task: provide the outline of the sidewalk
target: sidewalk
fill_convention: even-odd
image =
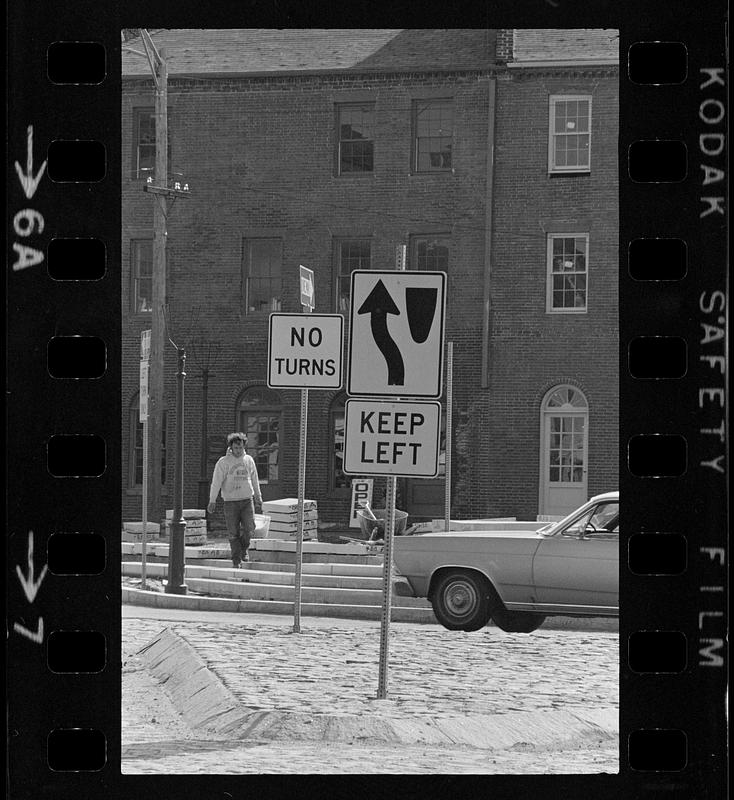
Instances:
[[[310,618],[301,620],[301,634],[292,633],[293,618],[123,607],[123,771],[163,771],[194,762],[195,771],[214,771],[231,757],[215,745],[246,748],[249,757],[234,771],[275,772],[495,771],[489,764],[522,762],[535,772],[617,771],[618,646],[616,634],[568,631],[510,635],[491,628],[471,635],[447,631],[437,625],[393,623],[390,629],[388,699],[377,700],[380,624],[368,621]],[[355,746],[361,751],[351,770],[335,755]],[[182,757],[181,743],[188,741],[189,758]],[[397,743],[402,755],[388,758]],[[284,748],[291,754],[283,763]],[[324,745],[332,756],[324,758]],[[398,760],[401,768],[388,768]]]

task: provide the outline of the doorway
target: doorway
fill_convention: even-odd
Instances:
[[[546,516],[564,516],[585,502],[587,498],[588,448],[588,404],[582,392],[574,386],[563,385],[554,387],[546,394],[541,405],[541,428],[539,514]]]

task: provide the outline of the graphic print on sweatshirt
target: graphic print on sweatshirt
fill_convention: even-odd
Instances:
[[[249,474],[246,465],[242,463],[238,463],[229,468],[225,481],[225,488],[228,494],[235,495],[239,497],[249,497],[252,491],[249,484]]]

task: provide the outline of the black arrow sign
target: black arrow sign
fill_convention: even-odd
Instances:
[[[399,349],[389,332],[387,326],[387,314],[400,315],[399,310],[382,281],[379,280],[358,310],[358,314],[371,313],[371,331],[376,344],[385,359],[388,370],[388,385],[404,385],[404,362]]]

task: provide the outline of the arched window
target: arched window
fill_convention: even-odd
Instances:
[[[128,488],[142,487],[143,463],[143,425],[139,420],[139,393],[135,393],[131,400],[128,413],[129,421],[129,441],[128,478]],[[164,409],[162,414],[161,437],[161,486],[166,484],[166,445],[167,413]]]
[[[587,401],[583,394],[577,389],[571,386],[561,386],[553,389],[546,396],[544,405],[547,408],[576,411],[587,408]]]
[[[345,417],[345,395],[340,395],[333,402],[330,409],[330,423],[331,449],[329,477],[330,489],[335,490],[345,489],[349,490],[351,486],[351,476],[345,475],[343,470]]]
[[[257,386],[246,389],[241,393],[236,405],[236,429],[245,432],[247,436],[246,452],[253,457],[257,467],[259,481],[265,484],[279,481],[279,458],[280,434],[282,427],[282,402],[279,393],[266,387]]]

